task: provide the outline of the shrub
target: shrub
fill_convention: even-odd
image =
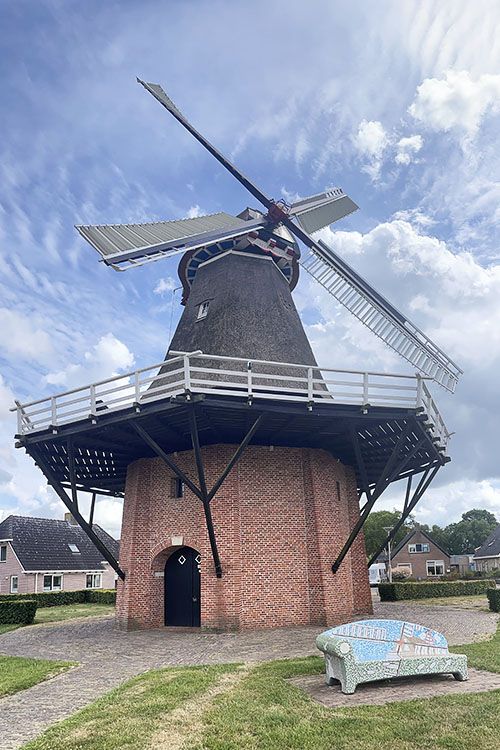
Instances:
[[[470,581],[449,581],[427,582],[382,583],[378,586],[381,601],[392,601],[439,597],[467,596],[487,593],[486,592],[491,588],[495,586],[494,582],[490,580],[474,580]]]
[[[116,599],[116,590],[105,590],[85,589],[84,590],[53,592],[45,592],[34,594],[6,594],[0,595],[0,601],[12,601],[13,599],[22,600],[30,599],[35,601],[40,608],[75,604],[80,604],[88,602],[96,602],[110,604],[114,604]]]
[[[86,590],[74,591],[46,592],[32,594],[27,594],[15,595],[16,599],[30,599],[35,600],[39,608],[66,605],[70,604],[85,603]],[[0,595],[0,601],[5,601],[10,599],[12,595],[7,594],[5,595]]]
[[[115,604],[116,600],[116,590],[113,589],[109,590],[100,590],[90,589],[85,591],[86,596],[84,601],[89,602],[105,604]]]
[[[16,599],[14,598],[9,601],[0,601],[0,624],[29,624],[33,623],[37,607],[36,601],[32,599]]]
[[[489,602],[489,608],[494,612],[500,612],[500,589],[494,589],[492,588],[487,590],[487,595]]]

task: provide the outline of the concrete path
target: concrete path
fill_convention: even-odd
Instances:
[[[48,726],[70,715],[128,679],[147,670],[167,666],[259,661],[295,657],[318,653],[313,642],[321,628],[313,627],[225,634],[203,633],[196,631],[177,632],[164,629],[126,633],[115,629],[113,618],[105,617],[26,627],[0,635],[0,653],[28,657],[78,661],[80,666],[53,679],[11,696],[0,699],[0,750],[13,750],[39,734]],[[440,607],[417,607],[399,603],[375,603],[375,616],[415,621],[444,632],[451,644],[481,639],[495,632],[497,616],[491,613]]]

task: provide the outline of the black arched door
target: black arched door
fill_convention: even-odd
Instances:
[[[165,590],[165,625],[171,626],[200,627],[201,618],[200,583],[200,566],[201,556],[197,551],[189,547],[182,547],[171,554],[166,563],[164,576]]]

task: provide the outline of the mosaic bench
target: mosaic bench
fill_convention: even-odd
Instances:
[[[357,684],[396,677],[430,674],[452,674],[456,680],[468,680],[467,659],[465,655],[450,654],[445,636],[440,633],[417,624],[394,620],[363,620],[346,624],[326,631],[317,637],[316,645],[325,655],[327,684],[332,685],[334,681],[340,681],[342,692],[346,694],[354,694]]]

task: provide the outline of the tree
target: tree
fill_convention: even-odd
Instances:
[[[445,551],[449,552],[449,536],[447,532],[447,528],[441,528],[439,525],[435,524],[431,527],[426,524],[419,524],[420,529],[429,535],[437,545],[444,549]]]
[[[494,515],[489,511],[482,509],[473,509],[462,514],[462,519],[457,523],[448,525],[445,530],[448,542],[448,546],[450,554],[472,554],[485,540],[498,523]]]
[[[398,511],[388,511],[382,510],[370,514],[365,522],[364,529],[365,541],[367,554],[369,558],[377,551],[384,542],[388,534],[383,527],[393,527],[399,520],[402,514]],[[395,547],[414,526],[413,520],[409,517],[397,533],[393,542]]]

